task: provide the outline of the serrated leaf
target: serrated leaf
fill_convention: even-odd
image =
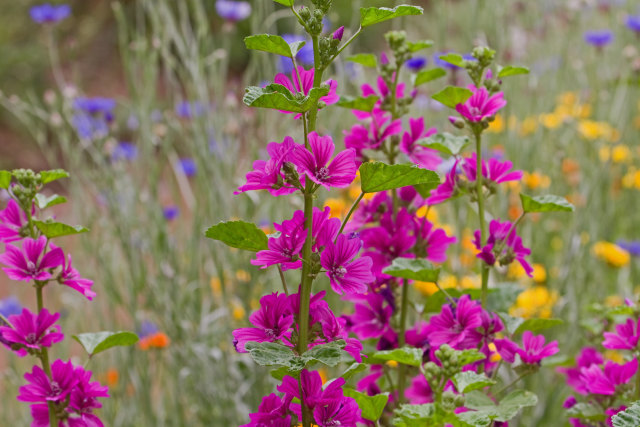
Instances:
[[[459,393],[466,393],[474,390],[478,390],[496,383],[497,382],[487,377],[486,375],[477,373],[472,371],[467,371],[463,372],[460,372],[454,375],[453,381]]]
[[[458,155],[469,143],[469,138],[466,136],[457,136],[444,131],[443,133],[439,133],[430,137],[418,140],[418,144],[428,148],[430,148],[451,156]]]
[[[264,232],[258,228],[255,224],[249,223],[242,221],[231,221],[229,222],[222,222],[209,228],[205,233],[206,237],[220,241],[231,247],[255,252],[267,249],[268,239]]]
[[[637,401],[623,411],[615,415],[612,419],[612,423],[614,427],[636,427],[640,426],[640,401]]]
[[[391,265],[383,269],[383,273],[396,277],[427,282],[437,282],[440,271],[440,268],[436,268],[428,261],[425,259],[395,258]]]
[[[400,5],[393,8],[377,7],[361,8],[360,11],[361,18],[360,23],[363,28],[372,25],[391,19],[398,17],[412,15],[422,15],[424,11],[422,7],[406,5]]]
[[[413,78],[413,85],[416,87],[428,82],[438,79],[447,75],[446,71],[444,69],[436,67],[437,68],[433,68],[419,71]]]
[[[602,411],[600,407],[596,405],[588,403],[578,403],[573,406],[567,410],[567,415],[574,418],[578,418],[591,421],[602,421],[606,420],[606,415]]]
[[[245,348],[250,354],[254,361],[261,366],[267,366],[280,365],[300,370],[304,367],[304,364],[298,356],[288,347],[277,343],[265,342],[249,342],[245,344]]]
[[[421,349],[410,347],[405,347],[392,350],[377,351],[370,356],[367,361],[369,363],[378,363],[382,361],[394,361],[403,364],[417,367],[421,365],[423,353]]]
[[[260,34],[245,37],[244,42],[247,49],[256,50],[272,53],[290,58],[293,58],[306,43],[303,41],[296,42],[289,44],[280,35]]]
[[[348,57],[344,60],[351,62],[357,63],[366,67],[375,68],[377,67],[377,57],[373,54],[359,53],[361,54],[356,54]]]
[[[118,346],[130,346],[136,344],[139,339],[135,333],[126,331],[115,332],[103,331],[105,332],[87,333],[73,335],[72,338],[81,344],[90,357],[109,349]]]
[[[298,99],[284,86],[277,84],[270,84],[264,88],[253,86],[247,88],[242,101],[248,106],[253,107],[273,109],[298,113],[303,113],[308,111],[316,105],[319,99],[328,94],[329,88],[312,88],[307,96]]]
[[[456,352],[459,364],[463,366],[473,363],[477,361],[484,360],[487,356],[476,349],[465,349],[467,350],[457,351]]]
[[[528,330],[532,332],[538,331],[545,330],[564,323],[563,320],[559,319],[536,318],[532,319],[527,319],[518,326],[513,334],[518,334]]]
[[[542,212],[550,212],[559,211],[572,212],[576,208],[564,198],[559,196],[551,195],[538,196],[534,197],[521,193],[520,196],[523,210],[527,213]]]
[[[59,179],[66,178],[70,176],[68,172],[62,169],[56,169],[54,170],[43,171],[39,172],[41,179],[42,184],[46,184]]]
[[[361,416],[366,419],[371,421],[375,421],[379,420],[388,401],[389,393],[384,393],[371,396],[368,395],[349,388],[344,388],[343,391],[345,396],[353,398],[356,402],[361,411]]]
[[[300,374],[300,370],[295,369],[285,366],[281,366],[276,369],[270,370],[270,375],[275,379],[281,382],[283,378],[288,375],[293,377],[299,379]]]
[[[408,45],[409,52],[414,53],[416,52],[430,47],[433,46],[434,42],[433,40],[418,40],[420,41],[412,42],[407,42],[407,47]]]
[[[0,188],[4,189],[8,189],[10,186],[12,178],[12,173],[8,171],[4,170],[0,170]]]
[[[457,87],[453,86],[448,86],[431,97],[437,101],[450,108],[455,109],[456,105],[465,103],[472,95],[472,91],[466,88]]]
[[[276,2],[282,5],[287,6],[292,6],[294,4],[294,0],[273,0]]]
[[[473,391],[465,395],[465,407],[477,410],[464,413],[458,414],[459,418],[468,423],[475,425],[480,425],[485,426],[487,421],[497,421],[504,422],[509,420],[515,416],[522,408],[536,405],[538,400],[536,395],[528,391],[522,390],[516,390],[507,395],[498,405],[494,404],[489,397],[478,391]]]
[[[429,183],[423,184],[418,184],[413,186],[415,189],[420,195],[422,197],[426,199],[430,196],[431,191],[439,186],[439,183],[433,182]]]
[[[528,74],[529,74],[530,70],[526,67],[520,67],[508,66],[501,68],[496,77],[501,78],[515,75]]]
[[[345,341],[337,341],[326,344],[315,346],[302,355],[302,359],[305,364],[315,361],[319,362],[331,367],[335,366],[341,361],[342,349],[345,345]]]
[[[364,371],[367,369],[367,365],[362,363],[355,362],[349,366],[341,376],[343,379],[347,380],[351,378],[359,373]]]
[[[366,97],[361,97],[341,96],[339,100],[336,105],[340,107],[356,110],[370,112],[372,111],[376,103],[379,99],[379,97],[374,95],[370,95]]]
[[[463,68],[464,64],[464,59],[461,55],[453,53],[448,53],[439,57],[439,59],[456,66]]]
[[[69,225],[61,223],[55,222],[34,221],[34,225],[40,230],[40,232],[48,238],[52,238],[59,237],[87,232],[89,231],[89,229],[80,225],[74,226]]]
[[[420,425],[419,422],[424,422],[432,418],[436,411],[435,405],[431,403],[425,404],[404,404],[394,411],[394,414],[405,421],[417,424],[407,424],[410,425]]]
[[[361,188],[363,192],[368,193],[378,192],[398,188],[420,184],[440,183],[440,179],[435,172],[412,165],[402,164],[390,165],[380,162],[368,162],[362,164],[359,169],[361,180]]]
[[[68,200],[63,196],[55,194],[48,197],[41,193],[37,193],[35,197],[36,203],[39,209],[43,209],[59,204],[64,203]]]

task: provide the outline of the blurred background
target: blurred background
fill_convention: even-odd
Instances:
[[[297,201],[271,198],[260,194],[232,195],[255,159],[263,158],[267,142],[302,136],[292,117],[248,108],[241,103],[245,86],[271,81],[277,72],[290,70],[291,64],[265,53],[246,51],[242,38],[258,32],[305,38],[287,10],[273,1],[250,0],[251,12],[244,19],[219,11],[214,0],[69,1],[71,16],[54,25],[34,23],[28,12],[37,0],[5,3],[0,21],[0,168],[66,168],[72,176],[51,189],[69,197],[70,203],[52,208],[58,218],[90,227],[90,233],[66,238],[60,243],[72,253],[80,273],[95,280],[95,302],[57,290],[46,294],[47,304],[61,311],[67,339],[55,349],[56,357],[81,356],[80,347],[68,338],[74,333],[98,330],[134,330],[144,337],[142,346],[109,351],[88,365],[111,392],[101,413],[107,426],[237,425],[247,421],[247,415],[275,385],[267,371],[233,350],[231,330],[245,326],[261,295],[279,286],[276,271],[262,272],[249,264],[250,256],[202,237],[206,227],[236,217],[268,229],[295,210]],[[526,174],[522,182],[491,202],[496,216],[513,218],[518,215],[518,192],[562,194],[577,206],[574,215],[554,214],[526,221],[520,232],[537,266],[533,281],[515,268],[502,272],[493,284],[511,283],[516,289],[507,309],[524,317],[560,317],[568,322],[551,332],[567,358],[597,335],[600,325],[590,321],[602,307],[619,305],[640,286],[640,201],[640,5],[632,0],[413,0],[425,9],[424,16],[396,19],[367,30],[344,54],[385,52],[384,31],[404,29],[412,40],[432,39],[435,46],[419,53],[432,68],[439,52],[468,53],[475,45],[486,44],[497,50],[497,64],[529,66],[531,74],[508,79],[503,86],[508,105],[491,126],[486,150],[510,160]],[[527,384],[541,397],[539,406],[525,411],[517,426],[565,424],[562,403],[569,390],[547,384],[564,383],[551,367]],[[15,404],[14,397],[29,363],[0,353],[0,419],[26,426],[29,406]],[[461,72],[447,69],[447,77],[420,87],[410,114],[443,131],[456,132],[446,119],[448,112],[429,97],[448,83],[468,84]],[[448,253],[446,286],[464,288],[479,286],[468,237]],[[357,95],[362,83],[375,83],[375,71],[340,60],[326,75],[338,80],[338,94]],[[329,33],[344,24],[348,36],[357,29],[359,6],[394,6],[396,1],[336,1],[324,30]],[[332,135],[339,145],[356,119],[338,106],[321,111],[320,132]],[[32,289],[8,281],[3,274],[0,278],[0,309],[6,314],[20,305],[33,306]],[[459,203],[437,210],[438,221],[459,234],[472,232],[463,228],[469,211]],[[78,96],[115,99],[115,106],[103,101],[97,115],[73,106]],[[327,201],[337,213],[350,207],[351,193],[330,194]],[[428,286],[416,286],[415,297],[427,299],[431,291]],[[302,52],[299,62],[312,66]],[[410,83],[411,68],[401,78]]]

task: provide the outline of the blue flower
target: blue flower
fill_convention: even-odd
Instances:
[[[155,333],[159,330],[157,326],[152,322],[147,320],[143,320],[141,324],[138,335],[141,338],[151,335]]]
[[[604,29],[606,30],[598,30],[586,31],[584,34],[584,39],[587,43],[599,48],[601,48],[611,43],[614,39],[614,35],[612,31]]]
[[[127,142],[120,142],[116,147],[112,153],[111,156],[112,161],[118,161],[123,160],[132,161],[136,159],[138,154],[137,146],[131,143]]]
[[[406,65],[411,71],[416,72],[420,71],[423,68],[428,64],[428,59],[424,57],[418,56],[416,56],[406,61]]]
[[[190,158],[183,158],[179,160],[179,165],[182,171],[187,177],[191,177],[195,175],[197,171],[197,166],[194,160]]]
[[[205,113],[207,109],[205,105],[200,102],[196,102],[182,101],[175,104],[175,112],[178,117],[185,119],[189,119],[201,116]]]
[[[75,112],[71,120],[72,124],[82,139],[89,139],[105,137],[109,131],[109,123],[114,120],[114,111],[116,104],[115,100],[108,98],[95,97],[95,98],[82,98],[75,98],[73,105]]]
[[[45,24],[56,23],[68,17],[71,13],[71,9],[69,5],[54,6],[48,3],[32,7],[30,10],[30,15],[33,21],[40,24]]]
[[[163,214],[165,218],[169,221],[171,221],[177,218],[178,217],[180,212],[178,206],[172,205],[163,208]]]
[[[617,245],[628,252],[632,255],[636,257],[640,257],[640,241],[634,241],[618,240],[616,243]]]
[[[14,296],[11,296],[4,299],[0,300],[0,314],[6,318],[12,315],[20,314],[23,308],[18,299]]]
[[[306,43],[296,55],[296,62],[300,65],[314,65],[313,44],[303,36],[292,34],[283,34],[282,37],[287,43],[290,43],[302,41],[306,41]],[[280,72],[287,74],[291,73],[293,69],[292,59],[280,56],[279,67]]]
[[[250,15],[252,10],[251,6],[248,2],[244,1],[217,0],[216,5],[216,10],[219,16],[227,20],[235,22],[240,21],[246,19]]]
[[[434,64],[443,68],[451,70],[456,70],[462,68],[455,65],[440,59],[440,56],[443,56],[449,53],[454,53],[456,52],[446,51],[444,52],[439,52],[434,54]],[[462,54],[463,59],[470,61],[477,61],[471,54]]]
[[[626,23],[627,27],[633,31],[637,33],[640,33],[640,15],[632,16],[634,15],[629,15],[627,18]]]

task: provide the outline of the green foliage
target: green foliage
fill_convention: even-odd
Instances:
[[[64,203],[68,200],[63,196],[55,194],[51,196],[45,196],[44,194],[38,193],[35,197],[36,204],[39,209],[43,209],[59,204]]]
[[[346,380],[347,380],[360,373],[366,370],[367,369],[367,365],[366,364],[354,362],[345,371],[344,373],[340,376]]]
[[[461,393],[466,393],[475,390],[481,389],[488,386],[495,384],[496,382],[485,375],[476,373],[472,371],[466,371],[464,372],[460,372],[454,375],[452,379],[457,389]]]
[[[62,169],[51,170],[43,171],[39,172],[41,179],[43,185],[60,179],[69,177],[70,176],[68,172]]]
[[[397,258],[393,260],[392,264],[384,269],[383,272],[391,276],[413,280],[429,282],[437,282],[440,271],[440,268],[436,268],[428,261],[424,259]]]
[[[370,112],[372,111],[376,103],[379,99],[379,97],[374,95],[370,95],[366,97],[356,96],[358,97],[346,96],[342,95],[336,105],[340,107],[356,110]]]
[[[345,341],[336,341],[325,344],[315,346],[302,355],[302,361],[306,364],[313,362],[319,362],[331,367],[335,366],[342,361],[342,350],[345,345]]]
[[[410,347],[403,347],[398,349],[379,351],[375,352],[367,359],[367,363],[376,364],[388,361],[394,361],[403,364],[417,367],[422,364],[422,356],[423,354],[421,349]]]
[[[447,53],[447,54],[440,56],[439,59],[456,66],[463,68],[464,66],[464,59],[461,55],[453,53]]]
[[[344,388],[344,395],[353,398],[362,412],[362,417],[373,422],[379,420],[388,401],[389,393],[383,393],[372,396],[365,394],[349,388]]]
[[[90,357],[114,347],[119,346],[130,346],[136,344],[139,339],[135,333],[126,331],[113,332],[103,331],[105,332],[87,333],[73,335],[72,338],[81,344]]]
[[[432,171],[420,168],[415,165],[398,164],[394,165],[390,165],[380,162],[368,162],[362,164],[359,169],[360,173],[362,192],[367,193],[377,192],[415,185],[422,184],[440,183],[440,179],[436,173]]]
[[[245,344],[245,348],[250,354],[254,361],[261,366],[269,366],[278,365],[299,371],[304,368],[304,362],[288,347],[281,344],[269,342],[250,342]]]
[[[430,48],[435,43],[431,40],[419,40],[421,41],[413,42],[407,42],[407,47],[408,45],[409,52],[414,53],[421,50],[428,48]]]
[[[465,147],[469,144],[469,138],[466,136],[461,136],[453,135],[446,132],[442,132],[427,138],[424,138],[418,141],[422,146],[436,150],[450,156],[454,156],[460,154]]]
[[[496,405],[487,395],[478,391],[473,391],[465,395],[466,399],[464,404],[467,408],[475,410],[458,414],[459,419],[474,426],[483,427],[488,426],[494,421],[498,421],[505,422],[515,417],[522,408],[536,405],[538,400],[536,395],[528,391],[522,390],[515,390],[509,394]]]
[[[538,318],[532,319],[527,319],[518,326],[513,334],[518,334],[528,330],[529,331],[534,332],[544,330],[560,325],[564,323],[564,321],[560,319]]]
[[[612,419],[613,427],[636,427],[640,426],[640,401],[636,401],[623,411],[615,415]]]
[[[523,211],[527,213],[542,212],[554,212],[559,211],[572,212],[576,208],[564,198],[559,196],[551,195],[537,196],[535,197],[520,193]]]
[[[8,189],[11,183],[12,175],[12,173],[8,171],[4,170],[0,170],[0,188],[4,189]]]
[[[595,422],[601,422],[606,420],[607,416],[603,412],[601,407],[597,405],[588,403],[578,403],[573,406],[567,410],[567,416],[574,418],[579,418],[583,420]],[[637,427],[637,424],[632,424],[632,426]]]
[[[222,222],[209,228],[205,233],[206,237],[220,241],[231,247],[255,252],[267,249],[268,239],[264,232],[255,226],[255,224],[242,221],[232,221],[228,222]]]
[[[294,2],[294,0],[273,0],[276,2],[282,5],[287,6],[293,6]]]
[[[244,40],[247,49],[256,50],[272,53],[290,58],[293,58],[306,43],[304,41],[288,43],[281,37],[277,35],[263,34],[258,35],[247,36]]]
[[[61,223],[49,221],[34,221],[34,225],[39,229],[42,234],[48,238],[52,238],[59,237],[87,232],[90,230],[80,225],[73,226]]]
[[[422,70],[415,74],[413,78],[413,83],[416,87],[431,81],[438,79],[447,75],[446,71],[444,69],[435,67],[437,68],[426,69],[428,70]]]
[[[499,70],[497,77],[500,78],[517,75],[525,74],[529,74],[530,70],[526,67],[505,66]]]
[[[418,405],[414,404],[404,404],[394,411],[394,417],[392,420],[392,425],[398,427],[441,427],[444,425],[451,425],[454,427],[468,427],[468,424],[458,419],[453,413],[445,411],[440,405],[432,403]]]
[[[351,62],[357,63],[366,67],[375,68],[377,67],[377,57],[373,54],[359,53],[361,54],[356,54],[348,57],[344,60]]]
[[[247,88],[242,101],[248,106],[255,107],[273,109],[298,113],[304,113],[312,109],[317,103],[320,98],[327,95],[330,89],[326,88],[312,88],[307,96],[296,96],[289,91],[285,86],[273,83],[264,88],[253,86]]]
[[[432,98],[437,101],[450,108],[455,108],[457,104],[462,104],[468,100],[472,95],[472,93],[469,89],[452,86],[447,86],[447,87],[433,95],[432,94]]]
[[[391,19],[398,17],[412,15],[422,15],[424,11],[422,7],[406,5],[400,5],[393,8],[379,7],[360,8],[360,13],[361,17],[360,24],[363,28],[372,25]]]

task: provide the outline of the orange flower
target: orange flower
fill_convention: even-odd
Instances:
[[[167,348],[170,344],[170,339],[165,333],[161,332],[157,332],[141,339],[138,343],[140,349],[146,351],[152,348]]]

